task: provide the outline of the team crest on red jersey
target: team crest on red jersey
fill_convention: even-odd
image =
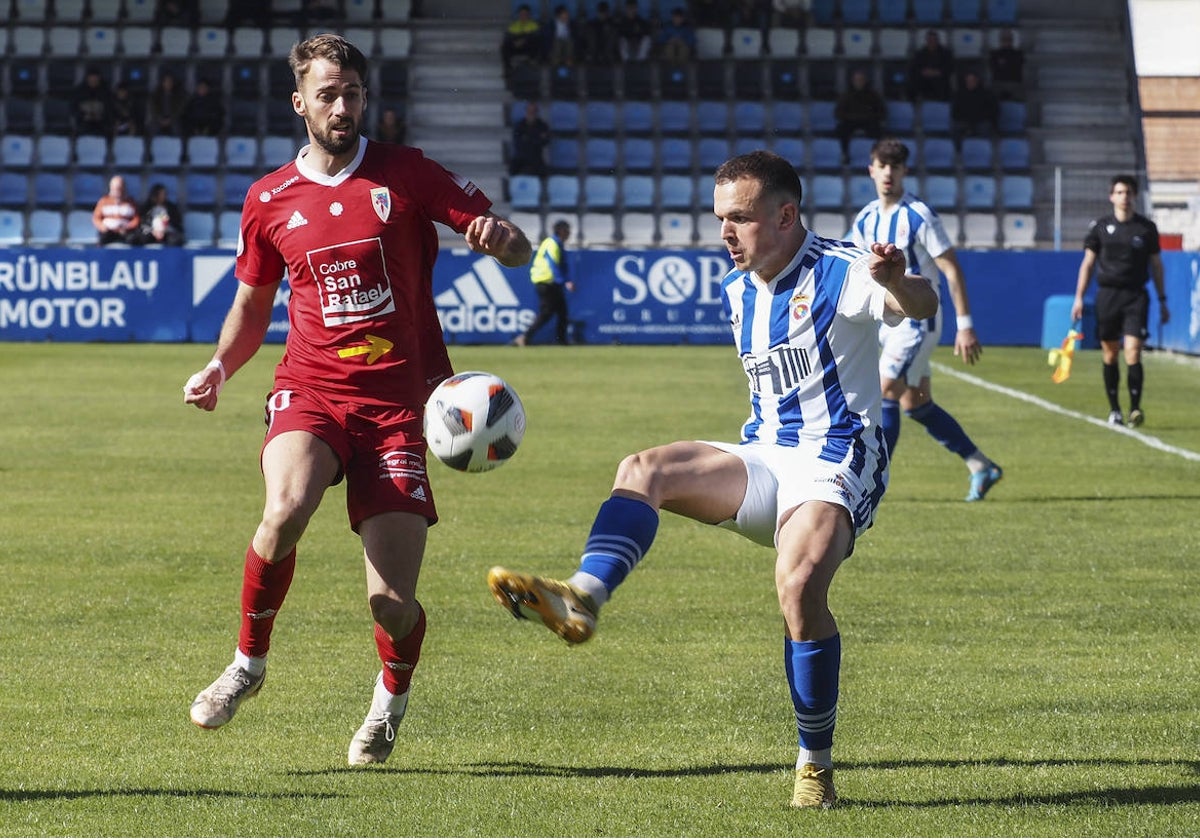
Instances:
[[[370,189],[372,205],[377,215],[382,221],[386,223],[390,214],[391,207],[390,190],[386,187],[378,187]]]

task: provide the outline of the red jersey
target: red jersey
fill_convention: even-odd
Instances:
[[[248,192],[243,210],[235,276],[252,287],[275,284],[287,273],[291,294],[289,309],[290,328],[283,357],[276,370],[275,388],[312,387],[336,399],[371,405],[422,405],[434,386],[452,372],[433,299],[432,273],[439,246],[435,220],[462,234],[470,222],[490,209],[491,203],[475,185],[447,171],[416,148],[361,139],[357,158],[336,176],[326,176],[305,165],[303,155],[256,182]]]

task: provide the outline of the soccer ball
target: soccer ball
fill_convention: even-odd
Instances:
[[[431,394],[425,406],[424,431],[430,452],[446,465],[456,470],[467,472],[485,472],[504,464],[516,451],[523,438],[526,421],[522,403],[516,392],[501,377],[483,371],[469,371],[454,375],[440,383]]]

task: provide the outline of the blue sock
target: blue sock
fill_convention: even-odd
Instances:
[[[840,634],[823,640],[798,642],[785,638],[785,670],[795,711],[800,747],[807,750],[823,750],[832,746],[838,696],[841,652]]]
[[[890,457],[893,455],[897,444],[901,425],[899,401],[884,398],[882,402],[881,426]]]
[[[610,593],[624,580],[651,547],[655,536],[659,520],[658,512],[645,502],[620,496],[612,496],[601,505],[584,548],[579,570],[598,578]]]
[[[964,459],[976,451],[976,447],[957,421],[947,412],[934,402],[931,401],[905,414],[925,426],[931,436],[946,448]]]

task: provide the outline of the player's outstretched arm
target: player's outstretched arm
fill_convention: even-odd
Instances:
[[[221,390],[226,380],[250,359],[262,344],[269,326],[278,284],[258,287],[240,283],[234,301],[224,322],[213,359],[202,369],[190,377],[184,387],[184,402],[207,411],[214,411]]]
[[[893,243],[875,243],[870,246],[872,257],[868,266],[873,279],[888,290],[886,307],[890,311],[901,316],[920,319],[930,317],[936,313],[938,306],[938,294],[927,279],[918,275],[906,274],[906,261],[903,253]]]
[[[515,267],[527,264],[532,256],[532,246],[522,230],[510,221],[489,212],[472,220],[464,234],[468,247],[477,252],[491,256],[507,267]]]
[[[955,338],[954,351],[965,363],[973,365],[978,361],[983,349],[973,325],[964,274],[953,247],[935,258],[935,262],[946,277],[949,291],[955,310],[957,320]]]

